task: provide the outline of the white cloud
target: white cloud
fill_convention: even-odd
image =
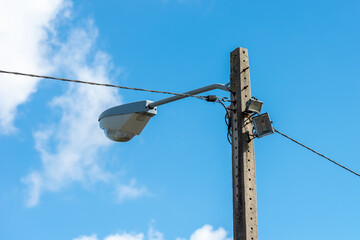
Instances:
[[[211,225],[205,225],[198,229],[190,235],[190,240],[232,240],[232,238],[227,238],[227,233],[221,226],[215,231]],[[129,233],[123,232],[125,233],[110,235],[104,238],[104,240],[144,240],[144,233]],[[154,220],[152,220],[148,231],[147,240],[164,240],[164,234],[160,232],[153,227]],[[95,234],[90,236],[82,236],[78,238],[72,240],[98,240]],[[176,240],[187,240],[184,238],[176,238]]]
[[[164,240],[164,234],[159,231],[155,229],[154,224],[155,224],[155,220],[153,220],[155,219],[151,220],[148,232],[148,239],[151,240]]]
[[[227,238],[227,233],[224,229],[220,227],[216,230],[213,230],[213,227],[210,225],[204,225],[203,227],[197,230],[191,235],[190,240],[229,240],[232,238]]]
[[[147,192],[146,188],[144,187],[136,187],[136,180],[134,179],[132,179],[129,185],[124,185],[122,184],[118,185],[117,190],[116,188],[116,193],[118,201],[121,202],[127,199],[132,199],[137,198],[146,194]]]
[[[163,233],[162,233],[159,231],[158,231],[151,226],[148,232],[148,239],[151,240],[164,240]]]
[[[138,234],[134,234],[124,233],[123,234],[119,234],[111,235],[107,236],[104,240],[142,240],[144,239],[144,235],[142,233]]]
[[[46,55],[45,49],[43,43],[47,38],[47,31],[50,30],[52,21],[67,4],[66,0],[39,0],[35,1],[19,0],[0,0],[0,44],[2,47],[0,58],[0,69],[44,74],[48,72],[49,67],[44,60],[44,55]],[[18,106],[28,100],[30,95],[35,92],[39,80],[0,74],[0,134],[10,134],[16,131],[14,124]]]
[[[74,240],[98,240],[98,239],[96,235],[93,235],[89,236],[81,236],[77,238],[73,239]]]
[[[103,240],[145,240],[145,234],[143,233],[136,233],[132,232],[130,233],[123,231],[123,232],[106,236]],[[146,240],[164,240],[163,235],[164,234],[155,229],[153,225],[154,225],[155,221],[151,220]],[[100,240],[95,236],[97,235],[86,236],[84,235],[74,239],[72,240]]]
[[[139,234],[133,233],[125,233],[127,232],[120,234],[116,234],[110,235],[104,238],[104,240],[144,240],[144,234],[140,233]],[[81,236],[77,238],[73,239],[74,240],[99,240],[96,235],[92,235],[90,236]]]
[[[0,0],[0,43],[3,47],[0,57],[0,69],[4,70],[44,74],[66,75],[70,78],[106,83],[110,82],[111,59],[107,54],[96,49],[97,29],[90,19],[86,26],[69,30],[67,40],[63,41],[58,38],[57,27],[61,20],[70,16],[72,3],[70,0],[39,0],[35,1],[19,0]],[[98,154],[99,150],[111,144],[104,136],[98,126],[97,117],[106,108],[120,103],[120,98],[114,89],[84,85],[69,85],[68,89],[63,95],[54,98],[50,104],[52,110],[58,114],[59,121],[46,125],[34,133],[35,147],[40,154],[42,164],[41,168],[31,172],[21,180],[27,185],[28,194],[27,203],[29,207],[37,205],[42,194],[47,191],[53,192],[58,191],[75,182],[86,185],[98,182],[117,181],[114,175],[100,168]],[[28,101],[32,93],[36,92],[39,79],[29,78],[0,74],[0,134],[9,134],[16,133],[17,129],[14,123],[18,114],[17,110],[20,105]],[[119,200],[138,197],[145,193],[145,188],[136,188],[133,182],[128,185],[119,185],[118,189]]]
[[[60,110],[59,122],[48,125],[34,134],[37,149],[40,153],[43,166],[41,170],[32,172],[22,180],[29,186],[29,197],[27,203],[30,207],[38,204],[41,194],[45,191],[57,191],[74,182],[86,184],[102,181],[107,182],[113,175],[105,171],[98,165],[98,152],[101,148],[111,145],[110,141],[106,139],[98,126],[97,117],[105,108],[121,103],[116,91],[110,88],[89,86],[89,85],[76,84],[70,86],[66,93],[53,99],[50,105],[54,110]],[[68,40],[64,43],[54,41],[53,63],[60,69],[66,69],[73,78],[89,81],[106,83],[110,82],[109,73],[111,66],[110,56],[100,51],[96,51],[94,47],[97,35],[97,30],[90,20],[87,26],[71,30]]]

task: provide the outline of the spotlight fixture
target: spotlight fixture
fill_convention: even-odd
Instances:
[[[246,104],[246,107],[245,112],[250,113],[254,113],[258,114],[260,113],[262,108],[263,102],[260,101],[256,99],[249,99]]]
[[[268,114],[269,113],[266,113],[259,115],[252,118],[252,120],[255,132],[255,137],[260,138],[271,134],[274,133],[274,129],[272,125],[272,123]]]

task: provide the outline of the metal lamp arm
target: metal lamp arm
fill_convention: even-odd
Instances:
[[[150,103],[148,106],[151,109],[157,106],[158,106],[175,101],[194,95],[205,92],[210,91],[216,89],[224,90],[225,91],[229,91],[228,84],[214,84],[210,85],[196,89],[184,93],[182,93],[187,95],[183,96],[179,95],[167,98]]]

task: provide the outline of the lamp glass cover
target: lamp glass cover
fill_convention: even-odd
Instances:
[[[247,102],[246,106],[246,110],[244,111],[251,113],[255,113],[259,114],[260,113],[262,108],[263,102],[253,99],[251,99]]]
[[[126,142],[132,139],[135,135],[136,134],[126,132],[121,130],[115,129],[117,130],[109,129],[104,129],[104,132],[107,137],[114,141],[121,142]]]

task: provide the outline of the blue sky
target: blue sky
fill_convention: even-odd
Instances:
[[[238,46],[249,49],[252,94],[264,102],[264,111],[269,113],[276,128],[323,153],[356,171],[360,171],[357,149],[360,131],[357,126],[360,85],[359,81],[360,3],[356,1],[300,1],[160,0],[77,1],[63,0],[49,1],[2,0],[0,12],[0,42],[3,48],[0,58],[0,69],[50,75],[90,81],[176,92],[182,92],[214,83],[227,83],[229,79],[229,53]],[[127,143],[115,143],[108,140],[98,126],[97,117],[106,108],[124,103],[142,100],[159,100],[165,95],[121,90],[2,75],[0,79],[0,239],[105,240],[225,240],[232,238],[231,147],[227,141],[223,107],[195,99],[186,99],[159,107],[157,116],[153,117],[142,133]],[[276,134],[255,141],[257,180],[259,238],[271,240],[306,239],[357,239],[360,233],[358,215],[360,208],[359,178]],[[219,96],[226,96],[226,92],[214,91]]]

